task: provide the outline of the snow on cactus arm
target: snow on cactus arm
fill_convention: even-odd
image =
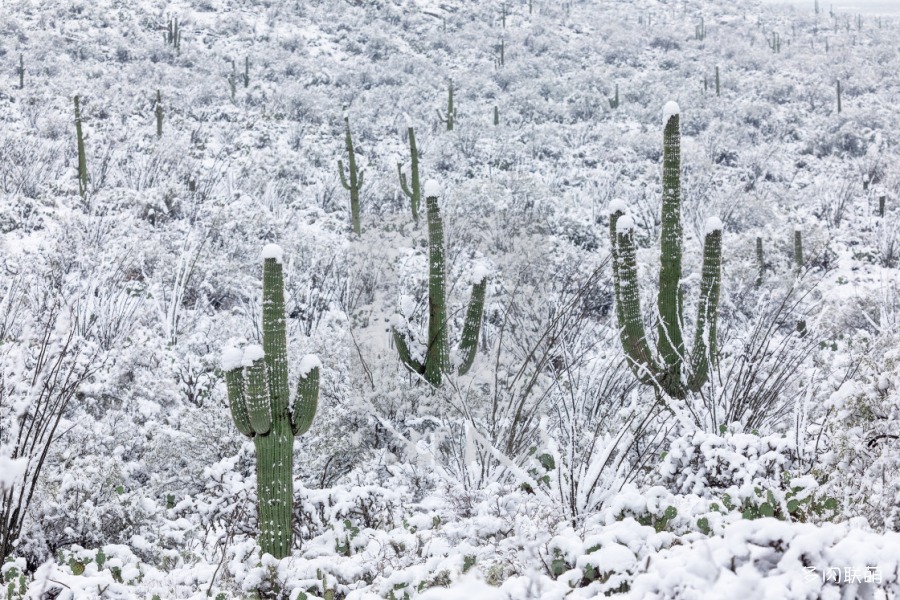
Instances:
[[[236,427],[242,434],[252,437],[253,433],[246,407],[244,395],[244,381],[242,368],[243,352],[235,347],[226,347],[223,351],[221,365],[225,375],[226,386],[232,417]]]
[[[269,431],[272,421],[272,408],[269,393],[269,387],[263,350],[260,345],[250,345],[245,348],[243,356],[244,376],[244,393],[246,406],[250,424],[255,434],[264,434]]]
[[[411,352],[406,337],[408,331],[408,327],[404,319],[399,315],[395,315],[391,320],[391,327],[392,337],[402,363],[415,373],[420,374],[424,374],[424,364],[418,357],[414,357]]]
[[[309,354],[302,358],[299,366],[300,376],[292,410],[292,431],[294,435],[302,435],[309,429],[314,419],[317,408],[321,363],[316,355]]]

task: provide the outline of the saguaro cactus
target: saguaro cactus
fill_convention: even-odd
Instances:
[[[343,163],[341,159],[338,160],[339,173],[341,182],[344,188],[350,192],[350,202],[352,226],[354,233],[358,235],[361,233],[359,211],[359,191],[363,183],[364,170],[359,170],[357,167],[356,159],[349,126],[349,117],[344,115],[345,129],[345,145],[348,153],[349,179],[349,183],[345,173]]]
[[[20,57],[19,66],[17,70],[19,77],[19,88],[20,90],[24,89],[24,78],[25,72],[23,55],[20,52]]]
[[[614,98],[607,98],[611,109],[616,109],[620,106],[619,94],[618,84],[615,85]]]
[[[759,287],[763,281],[765,273],[765,268],[762,237],[756,237],[756,252],[758,271],[756,282],[756,286]]]
[[[641,315],[636,262],[636,245],[633,233],[634,221],[625,211],[624,203],[615,200],[611,205],[610,227],[614,288],[621,340],[630,366],[641,382],[654,386],[672,398],[684,398],[689,391],[698,391],[707,382],[710,366],[715,363],[717,353],[716,338],[717,313],[721,278],[721,256],[722,222],[717,218],[708,218],[706,225],[702,271],[694,345],[688,367],[684,366],[686,352],[682,331],[682,317],[683,294],[680,287],[682,252],[679,107],[673,101],[664,106],[664,131],[661,263],[658,298],[657,359],[651,351]]]
[[[412,354],[405,336],[405,328],[398,330],[399,323],[395,322],[391,332],[402,362],[412,371],[422,375],[432,386],[441,386],[442,374],[451,371],[446,313],[445,261],[443,241],[443,224],[438,205],[440,186],[435,180],[428,180],[424,187],[428,224],[429,256],[429,308],[428,339],[423,359]],[[481,272],[476,275],[459,346],[461,357],[457,372],[462,375],[468,372],[475,358],[483,311],[487,282],[487,272]]]
[[[839,115],[842,109],[841,94],[841,84],[839,79],[836,83],[837,101],[837,111]]]
[[[77,143],[78,165],[79,192],[82,198],[87,194],[88,176],[86,164],[86,160],[81,117],[79,100],[79,96],[75,95],[74,101],[75,122]]]
[[[161,99],[161,94],[160,90],[157,90],[155,109],[157,138],[162,138],[163,128],[163,109]]]
[[[241,350],[232,347],[223,350],[222,363],[232,417],[238,430],[254,440],[257,457],[259,543],[263,551],[281,559],[290,554],[292,543],[291,519],[293,502],[292,454],[294,436],[305,434],[311,425],[317,408],[320,370],[321,364],[315,355],[305,355],[299,363],[300,376],[294,400],[290,402],[285,326],[284,291],[281,248],[271,243],[263,249],[263,283],[262,326],[263,345],[250,345]]]
[[[438,109],[437,113],[438,117],[441,122],[446,123],[446,130],[452,132],[456,118],[456,110],[454,106],[453,93],[453,83],[451,79],[449,82],[448,95],[448,106],[445,117]]]
[[[715,66],[715,79],[716,95],[720,97],[720,73],[719,66]]]
[[[794,232],[794,253],[795,273],[799,274],[802,270],[804,262],[802,238],[802,229],[797,225]]]
[[[418,155],[414,133],[412,125],[408,124],[407,129],[410,151],[410,178],[408,186],[406,177],[402,170],[402,163],[398,162],[397,168],[402,190],[406,196],[410,199],[413,218],[415,223],[418,224],[418,213],[421,199],[421,195],[418,162]]]

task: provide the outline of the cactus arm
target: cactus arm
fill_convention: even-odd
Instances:
[[[244,394],[249,420],[254,432],[259,435],[268,434],[272,424],[272,411],[265,362],[262,357],[255,360],[248,366],[244,366]]]
[[[449,360],[445,296],[446,289],[445,278],[445,266],[443,224],[438,205],[438,197],[432,196],[426,198],[426,203],[428,222],[429,256],[429,309],[428,342],[425,364],[425,379],[435,387],[441,384],[442,373],[446,371]]]
[[[625,326],[624,315],[622,311],[621,291],[619,269],[619,259],[617,249],[617,232],[616,227],[618,219],[625,214],[621,208],[615,208],[610,215],[610,230],[611,264],[612,265],[615,308],[617,323],[620,328]]]
[[[343,163],[341,159],[339,159],[338,162],[339,171],[340,179],[342,185],[345,189],[350,190],[351,188],[350,184],[346,180]]]
[[[620,227],[616,234],[616,248],[618,260],[618,268],[619,288],[617,302],[620,307],[617,311],[622,319],[620,323],[620,338],[630,366],[641,382],[652,383],[661,370],[653,358],[647,339],[641,314],[636,262],[636,247],[632,231]]]
[[[679,116],[677,106],[673,102],[666,114],[664,133],[663,170],[662,224],[658,305],[659,315],[657,348],[666,369],[666,380],[672,384],[680,380],[681,365],[684,357],[684,345],[682,331],[682,295],[680,284],[682,269],[682,229],[680,209],[681,195],[680,170],[680,143]]]
[[[721,278],[722,229],[708,229],[704,243],[704,254],[696,328],[691,365],[691,373],[688,386],[692,391],[698,391],[708,380],[710,367],[715,367],[717,351],[716,334]]]
[[[407,197],[412,198],[412,192],[409,188],[407,184],[407,180],[405,174],[402,172],[401,163],[397,163],[397,169],[402,191]]]
[[[471,298],[468,307],[459,349],[463,359],[457,372],[461,375],[465,375],[470,369],[476,355],[484,307],[487,280],[486,276],[480,282],[473,285]]]
[[[409,349],[408,345],[403,334],[399,332],[396,328],[392,328],[392,334],[395,345],[402,363],[408,367],[412,371],[418,374],[424,374],[425,370],[424,364],[412,358]]]
[[[295,436],[304,434],[308,431],[314,419],[318,403],[320,372],[317,357],[310,355],[301,360],[301,375],[298,383],[292,411],[292,431]],[[313,364],[304,374],[304,363]]]
[[[226,385],[229,403],[233,420],[237,429],[243,434],[247,436],[252,437],[254,433],[250,423],[249,417],[245,403],[244,394],[244,382],[242,369],[238,367],[225,372]]]

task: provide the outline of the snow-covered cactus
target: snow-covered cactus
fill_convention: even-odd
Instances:
[[[342,160],[338,160],[339,173],[341,182],[344,188],[350,192],[350,203],[352,227],[354,233],[358,235],[361,233],[359,210],[359,190],[363,184],[364,170],[359,170],[357,166],[355,154],[350,131],[349,118],[346,114],[344,117],[345,127],[345,146],[348,153],[349,181],[346,176]]]
[[[312,354],[302,358],[299,365],[300,375],[295,396],[291,403],[288,378],[282,259],[281,248],[271,243],[263,248],[263,345],[249,345],[242,350],[233,347],[223,350],[222,362],[231,413],[237,429],[254,440],[257,454],[258,514],[260,533],[259,543],[263,551],[281,559],[290,554],[292,544],[291,518],[293,501],[292,458],[293,438],[306,432],[312,424],[318,401],[320,361]]]
[[[438,109],[437,113],[438,117],[441,122],[446,123],[446,130],[452,132],[456,118],[456,110],[454,106],[453,91],[453,83],[450,79],[448,91],[448,105],[446,115],[442,115]]]
[[[497,106],[495,105],[493,109],[493,122],[494,126],[499,126],[499,110]]]
[[[757,287],[761,285],[763,281],[765,272],[765,268],[762,237],[756,237],[756,254],[758,269],[758,273],[756,281],[756,285]]]
[[[616,109],[620,106],[618,84],[616,84],[615,87],[614,97],[608,99],[609,104],[611,109]]]
[[[715,66],[715,79],[716,95],[720,97],[720,73],[719,66]]]
[[[164,40],[175,49],[176,53],[180,55],[181,30],[180,30],[177,17],[173,19],[169,19],[167,26],[167,29],[164,33]]]
[[[163,126],[163,109],[161,99],[161,94],[160,90],[157,90],[155,109],[157,138],[162,138]]]
[[[20,52],[20,57],[19,66],[17,70],[19,77],[19,88],[20,90],[24,89],[24,76],[25,72],[23,55]]]
[[[794,235],[794,255],[795,271],[798,275],[803,267],[804,260],[803,253],[802,232],[799,226],[795,228]]]
[[[841,90],[841,84],[839,79],[836,83],[837,103],[837,111],[839,115],[842,111]]]
[[[250,81],[249,72],[249,57],[245,57],[245,65],[243,77],[243,84],[246,89],[249,85],[249,79]]]
[[[657,357],[651,351],[645,331],[640,308],[633,220],[625,211],[624,203],[617,200],[611,204],[610,228],[616,313],[620,329],[620,336],[629,364],[640,381],[661,390],[671,397],[682,398],[690,391],[697,391],[704,385],[717,354],[716,337],[717,314],[721,277],[721,256],[722,222],[714,217],[706,221],[704,251],[694,346],[688,365],[684,366],[686,353],[682,331],[683,293],[680,286],[681,278],[682,247],[679,108],[674,102],[668,102],[664,108],[663,189],[662,208],[661,261],[658,298]]]
[[[87,192],[88,179],[82,124],[79,100],[79,96],[75,95],[74,100],[75,123],[77,143],[78,165],[79,193],[83,198]]]
[[[444,248],[443,222],[439,210],[440,185],[435,180],[427,180],[424,186],[428,225],[429,255],[429,305],[428,339],[424,357],[420,359],[411,353],[404,331],[398,330],[399,322],[392,327],[392,335],[402,362],[411,370],[423,376],[431,385],[440,386],[443,374],[451,371],[446,312],[445,255]],[[461,358],[458,370],[459,375],[467,373],[474,361],[481,326],[487,282],[487,272],[480,270],[476,275],[459,345]]]
[[[415,223],[418,223],[418,213],[421,201],[421,194],[418,163],[418,155],[414,133],[414,130],[410,123],[407,128],[410,151],[410,174],[409,185],[405,175],[402,171],[402,164],[398,161],[397,168],[402,190],[406,196],[410,199],[413,218]]]

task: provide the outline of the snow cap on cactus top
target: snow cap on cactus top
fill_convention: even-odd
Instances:
[[[490,274],[490,269],[488,265],[483,261],[477,261],[474,265],[471,278],[474,284],[478,284],[485,280]]]
[[[617,235],[625,234],[631,232],[635,226],[634,221],[630,215],[626,214],[620,217],[616,222],[616,231]]]
[[[299,365],[300,379],[306,378],[313,369],[322,369],[322,364],[317,355],[311,354],[306,354],[301,360]]]
[[[242,359],[242,365],[246,367],[252,366],[253,362],[264,358],[264,352],[262,346],[255,344],[251,344],[244,348]]]
[[[678,104],[673,101],[669,101],[664,105],[663,110],[663,125],[665,126],[668,122],[670,117],[680,114],[680,109]]]
[[[261,258],[265,260],[265,259],[274,258],[277,263],[281,264],[283,261],[283,250],[279,245],[275,244],[266,244],[263,249],[261,254]]]
[[[610,201],[609,208],[610,214],[613,214],[617,212],[627,212],[627,206],[624,200],[617,198]]]
[[[221,360],[221,366],[224,372],[229,372],[242,366],[243,352],[239,349],[232,346],[229,346],[223,349]]]
[[[426,198],[433,197],[439,197],[441,194],[441,186],[436,180],[432,179],[428,179],[424,185],[424,194]]]
[[[794,230],[796,232],[802,232],[802,226],[798,224],[799,225],[795,225]]]
[[[404,113],[403,115],[405,120],[405,122],[407,129],[412,128],[413,128],[413,122],[409,114],[408,113]]]
[[[705,223],[705,234],[708,235],[716,231],[723,231],[723,223],[719,218],[714,216],[707,219]]]

